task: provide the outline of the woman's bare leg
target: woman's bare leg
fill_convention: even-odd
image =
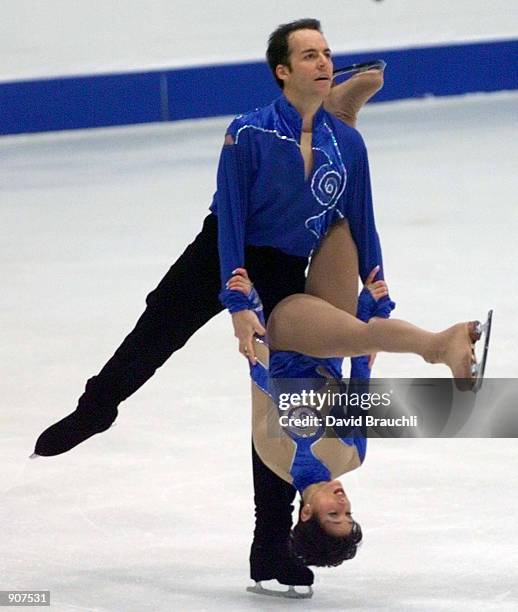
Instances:
[[[358,282],[359,277],[357,248],[352,236],[347,222],[343,220],[332,226],[321,243],[317,251],[312,257],[305,288],[305,293],[322,299],[339,309],[354,315],[356,314],[359,289]]]
[[[275,307],[269,319],[267,329],[270,346],[277,350],[289,350],[317,357],[350,357],[378,352],[415,353],[431,363],[446,363],[451,369],[456,378],[471,378],[472,355],[470,331],[473,326],[467,323],[458,324],[440,333],[429,332],[402,320],[373,318],[366,324],[355,317],[358,294],[358,261],[357,250],[346,221],[340,221],[331,228],[312,259],[305,289],[306,293],[293,295],[285,299]]]
[[[461,323],[439,333],[428,332],[402,320],[373,318],[367,323],[363,323],[350,314],[317,297],[304,294],[296,294],[285,299],[277,305],[269,319],[267,328],[270,345],[273,349],[294,351],[316,357],[343,357],[370,354],[376,352],[411,353],[418,354],[431,363],[444,363],[449,366],[456,378],[470,378],[472,361],[471,338],[473,324]]]

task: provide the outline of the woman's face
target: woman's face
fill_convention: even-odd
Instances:
[[[314,492],[310,499],[311,513],[308,518],[313,515],[317,517],[323,529],[330,535],[337,537],[343,537],[349,535],[352,529],[353,523],[351,512],[351,504],[344,491],[341,483],[337,480],[333,480],[321,486],[318,490]],[[304,520],[302,513],[301,519]]]

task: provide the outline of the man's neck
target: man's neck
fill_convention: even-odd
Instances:
[[[314,116],[323,103],[323,99],[319,97],[305,98],[298,96],[293,92],[287,91],[285,90],[283,93],[289,101],[299,113],[302,119],[302,132],[312,132]]]

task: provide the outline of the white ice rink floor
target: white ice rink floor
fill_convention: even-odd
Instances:
[[[0,589],[50,589],[53,611],[125,612],[193,610],[466,610],[518,610],[518,445],[515,439],[467,440],[371,440],[364,467],[344,478],[356,518],[364,526],[364,543],[356,558],[335,569],[316,569],[315,597],[310,601],[267,600],[245,592],[252,527],[249,388],[246,364],[237,353],[228,315],[222,314],[204,328],[121,408],[117,426],[61,457],[29,461],[36,437],[45,427],[73,410],[87,378],[97,372],[131,328],[144,307],[144,299],[201,226],[214,189],[217,158],[228,119],[0,138],[1,321],[0,504]],[[481,318],[490,306],[496,310],[487,376],[518,377],[517,274],[518,201],[516,179],[518,94],[503,94],[377,105],[364,111],[359,127],[369,147],[378,228],[383,244],[386,275],[399,317],[435,330],[462,319]],[[378,356],[375,375],[391,377],[448,376],[446,368],[426,364],[415,356]]]

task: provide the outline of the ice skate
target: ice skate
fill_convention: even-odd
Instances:
[[[287,545],[265,546],[260,546],[254,543],[251,548],[250,559],[250,574],[256,585],[247,587],[247,592],[274,597],[301,599],[311,598],[313,594],[312,585],[314,581],[314,573],[308,568],[296,557],[290,553]],[[275,580],[279,585],[288,586],[288,589],[264,587],[261,582]],[[307,590],[302,590],[303,586]]]
[[[247,587],[247,592],[255,593],[260,595],[264,595],[272,597],[299,599],[310,599],[313,595],[313,590],[309,584],[306,591],[297,590],[293,585],[290,585],[287,590],[276,590],[263,587],[261,581],[259,581],[253,586]]]
[[[118,412],[117,408],[84,408],[77,408],[74,412],[47,428],[38,438],[32,458],[39,456],[55,456],[68,451],[92,436],[107,430],[117,418]]]
[[[467,390],[478,391],[482,383],[487,355],[492,316],[492,310],[490,310],[486,321],[483,325],[480,321],[473,321],[466,323],[461,323],[453,326],[437,335],[442,346],[447,345],[446,349],[434,349],[425,356],[425,360],[431,363],[444,363],[451,369],[457,388],[462,391]],[[485,333],[485,338],[482,359],[478,362],[475,353],[475,345]]]
[[[472,366],[472,375],[475,379],[473,387],[473,391],[476,392],[481,388],[483,382],[491,332],[493,310],[489,310],[485,324],[478,323],[475,330],[479,340],[484,335],[484,340],[480,362],[476,362]]]

